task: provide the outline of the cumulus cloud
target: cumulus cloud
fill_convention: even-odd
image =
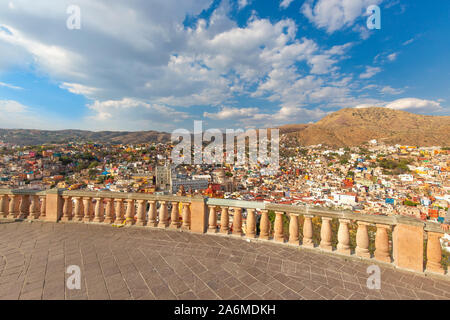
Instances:
[[[84,129],[134,130],[147,129],[165,130],[182,121],[192,121],[198,107],[208,106],[217,112],[204,112],[204,117],[234,124],[236,119],[248,125],[268,125],[273,123],[313,121],[338,108],[374,102],[368,98],[355,96],[354,76],[340,72],[339,62],[346,58],[354,43],[341,43],[332,47],[324,47],[308,37],[298,37],[298,26],[295,21],[286,18],[276,21],[260,18],[254,15],[245,23],[239,24],[229,16],[231,4],[225,0],[207,17],[198,18],[200,13],[211,7],[213,0],[163,0],[126,2],[119,0],[111,0],[106,3],[96,0],[78,0],[82,17],[82,30],[67,30],[65,10],[71,1],[42,0],[31,5],[28,0],[15,0],[12,10],[5,1],[0,2],[0,71],[19,65],[33,65],[33,70],[46,75],[63,89],[87,98],[86,118],[78,123]],[[331,32],[354,25],[366,5],[366,1],[319,0],[306,2],[302,10],[314,24]],[[239,98],[261,100],[270,105],[270,111],[260,108],[239,107]],[[360,79],[368,79],[382,69],[368,66]],[[289,6],[293,1],[282,0],[279,7]],[[242,8],[249,5],[250,1],[238,1]],[[191,17],[193,22],[185,26],[186,17]],[[387,93],[395,89],[385,87]],[[381,1],[369,1],[373,4]]]
[[[431,114],[440,112],[446,109],[441,105],[441,101],[436,101],[424,99],[414,98],[402,98],[389,102],[385,102],[381,101],[373,103],[369,103],[361,104],[357,105],[356,108],[381,107],[390,108],[390,109],[406,111],[416,113]]]
[[[443,108],[439,102],[430,100],[414,98],[402,98],[404,99],[399,99],[386,104],[385,107],[391,109],[407,111],[423,113],[435,113],[443,110]]]
[[[110,1],[106,11],[106,5],[97,1],[80,0],[78,4],[81,8],[82,30],[73,31],[65,29],[67,15],[62,14],[70,2],[65,0],[57,3],[43,0],[30,7],[25,0],[16,0],[15,5],[15,18],[8,14],[9,9],[4,3],[0,3],[0,19],[9,32],[0,32],[0,44],[7,43],[28,53],[22,64],[33,63],[37,69],[59,83],[60,87],[72,93],[84,96],[93,102],[88,104],[89,115],[86,120],[94,128],[103,128],[108,120],[111,129],[145,128],[149,126],[161,126],[163,122],[150,121],[158,107],[161,112],[176,114],[178,119],[186,119],[189,107],[235,105],[229,108],[240,109],[235,104],[236,98],[243,96],[266,99],[280,104],[278,112],[275,107],[274,115],[285,114],[284,108],[299,110],[308,102],[326,102],[332,99],[343,99],[348,93],[348,89],[332,84],[340,79],[337,63],[344,58],[351,44],[337,45],[331,48],[322,48],[313,40],[306,38],[297,39],[297,25],[292,19],[285,19],[275,22],[253,16],[244,26],[240,26],[229,17],[230,4],[223,0],[208,19],[198,19],[192,26],[186,27],[182,23],[187,15],[193,16],[210,7],[212,0],[158,1],[152,5],[143,0],[136,0],[132,5],[116,0]],[[298,69],[298,63],[303,63],[309,68],[305,71]],[[61,32],[49,33],[44,30],[56,30],[63,27]],[[224,115],[232,109],[219,111],[219,117]],[[251,1],[240,1],[241,6],[248,5]],[[143,117],[133,117],[142,111]],[[139,118],[139,125],[135,122],[134,118]],[[133,109],[133,115],[126,112]],[[177,108],[187,108],[183,112]],[[147,120],[148,126],[142,125]]]
[[[336,31],[350,27],[354,24],[356,20],[364,15],[367,7],[380,4],[382,0],[318,0],[319,1],[309,0],[303,4],[301,11],[316,27],[324,29],[330,34]]]
[[[88,129],[92,124],[99,130],[107,130],[113,126],[117,126],[124,130],[135,130],[138,128],[151,129],[156,126],[166,129],[174,129],[178,123],[191,117],[187,113],[173,109],[164,105],[152,104],[136,99],[127,97],[119,100],[96,101],[87,107],[94,113],[86,118],[82,125]]]

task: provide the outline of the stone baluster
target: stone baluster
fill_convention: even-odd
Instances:
[[[40,211],[39,200],[39,196],[35,195],[32,195],[31,198],[30,213],[29,218],[32,219],[39,219]]]
[[[277,212],[279,211],[275,212],[276,215],[274,225],[274,240],[278,242],[284,242],[283,222],[283,218],[284,212]]]
[[[61,221],[65,222],[73,220],[72,219],[72,198],[69,196],[63,196],[64,201],[63,208],[63,214],[61,218]]]
[[[119,225],[123,224],[125,220],[124,215],[124,206],[123,199],[115,199],[115,213],[116,217],[114,223],[118,225]]]
[[[221,219],[220,223],[221,223],[220,229],[220,233],[227,234],[229,233],[229,216],[228,207],[221,207]]]
[[[332,251],[332,245],[331,241],[332,239],[332,235],[331,222],[332,218],[324,217],[322,217],[321,236],[320,248],[324,249],[322,250]]]
[[[96,202],[95,207],[95,211],[94,222],[99,223],[103,222],[104,220],[104,209],[103,198],[95,198]]]
[[[217,233],[217,217],[216,206],[209,206],[209,212],[208,223],[209,225],[207,233]]]
[[[17,198],[17,202],[16,200],[14,210],[16,218],[19,217],[20,213],[20,209],[21,201],[22,196],[19,195]]]
[[[307,247],[314,247],[313,236],[313,226],[312,221],[313,215],[304,215],[304,219],[303,232],[302,246]]]
[[[131,199],[127,199],[126,202],[127,202],[127,206],[125,220],[125,224],[128,225],[134,225],[135,223],[135,218],[134,220],[135,214],[135,200]]]
[[[91,214],[92,200],[90,197],[84,197],[83,200],[84,221],[85,222],[89,222],[93,220],[93,218]]]
[[[369,239],[367,227],[369,223],[361,221],[357,221],[358,229],[357,228],[356,239],[356,243],[357,245],[355,251],[356,255],[360,257],[369,258],[371,257],[369,250]]]
[[[256,236],[256,222],[255,209],[247,209],[247,213],[246,230],[246,237],[249,238],[255,238]]]
[[[351,253],[350,242],[350,238],[348,225],[351,221],[347,219],[339,219],[338,240],[337,248],[337,252],[348,255],[352,254]]]
[[[7,208],[8,200],[8,196],[6,195],[0,195],[0,218],[6,218],[8,214]]]
[[[243,236],[242,227],[242,208],[238,207],[237,207],[235,208],[234,208],[233,227],[233,232],[232,230],[233,235]]]
[[[179,202],[170,202],[172,203],[171,218],[170,228],[175,229],[177,229],[181,227],[179,212]]]
[[[41,220],[45,220],[46,218],[46,196],[44,195],[45,196],[40,196],[40,214],[39,219]]]
[[[93,221],[95,217],[95,211],[94,198],[91,199],[90,209],[90,213],[91,221]]]
[[[298,214],[290,213],[289,233],[289,243],[295,245],[299,245],[299,219]]]
[[[114,204],[114,199],[110,198],[106,199],[105,218],[104,223],[110,224],[114,223],[115,219]]]
[[[157,227],[158,223],[157,222],[157,214],[156,205],[156,201],[147,201],[149,202],[148,219],[147,226],[150,227]]]
[[[18,201],[20,196],[16,195],[9,195],[9,200],[10,198],[9,205],[9,213],[7,217],[11,219],[15,219],[18,215],[17,209],[16,209]]]
[[[389,248],[389,243],[388,230],[390,229],[390,225],[376,224],[377,229],[376,233],[375,242],[375,251],[374,256],[377,260],[390,263],[391,261],[390,253]]]
[[[22,195],[21,198],[20,205],[19,219],[24,219],[28,217],[29,215],[30,204],[29,201],[29,196],[27,195]]]
[[[169,226],[168,215],[168,211],[167,202],[165,201],[160,201],[159,218],[158,228],[166,228]]]
[[[426,271],[435,273],[444,274],[445,272],[441,264],[442,256],[440,239],[444,234],[428,231],[427,233],[428,237],[427,246],[427,256]]]
[[[260,233],[259,238],[262,239],[268,240],[270,237],[270,223],[268,215],[268,210],[261,210],[260,230]]]
[[[190,230],[191,223],[190,204],[191,203],[183,203],[183,208],[182,217],[183,221],[182,228],[184,230]]]
[[[145,200],[137,200],[138,204],[137,215],[137,220],[136,224],[139,226],[145,226],[147,222],[146,215],[146,209],[147,201]]]
[[[73,198],[74,202],[73,219],[73,220],[77,222],[82,222],[84,217],[83,212],[82,202],[82,198],[80,197],[75,197]]]

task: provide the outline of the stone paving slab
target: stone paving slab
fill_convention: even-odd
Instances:
[[[416,274],[381,265],[381,290],[370,290],[366,287],[368,263],[303,249],[264,242],[250,242],[234,238],[146,228],[115,228],[110,226],[90,224],[0,221],[0,300],[65,299],[69,300],[90,299],[200,299],[205,300],[230,299],[287,299],[291,300],[304,299],[450,299],[450,280]],[[81,290],[67,289],[66,282],[68,276],[66,270],[72,264],[81,268]]]

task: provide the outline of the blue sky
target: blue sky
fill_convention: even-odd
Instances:
[[[367,0],[163,0],[106,1],[94,0],[43,0],[32,2],[28,0],[1,0],[0,5],[0,128],[11,128],[114,130],[152,130],[171,131],[178,128],[193,129],[193,120],[204,120],[204,128],[232,128],[275,127],[283,124],[314,122],[331,112],[341,109],[378,106],[429,115],[450,115],[450,59],[449,22],[450,4],[447,0],[429,1]],[[368,17],[366,10],[369,5],[378,5],[381,10],[381,30],[368,30],[366,23]],[[69,5],[79,6],[81,28],[72,30],[67,27]]]

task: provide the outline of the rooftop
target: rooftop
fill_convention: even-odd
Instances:
[[[13,221],[1,220],[0,225],[0,299],[450,299],[450,281],[441,277],[403,271],[386,264],[379,264],[381,271],[381,290],[371,290],[367,288],[367,267],[378,262],[361,260],[303,248],[268,242],[252,240],[244,241],[231,236],[223,236],[182,232],[176,230],[135,227],[116,228],[106,224],[68,223]],[[66,287],[67,269],[71,265],[78,265],[81,269],[81,290],[70,290]]]

